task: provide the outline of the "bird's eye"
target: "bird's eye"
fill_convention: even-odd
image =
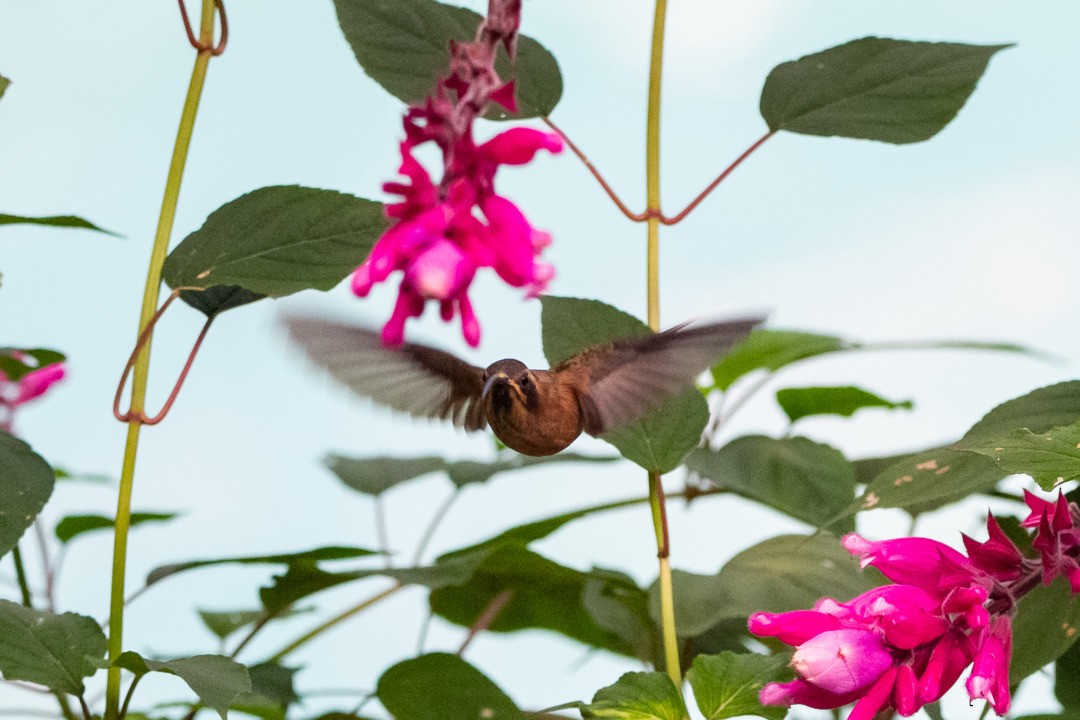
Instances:
[[[531,382],[528,375],[523,375],[519,380],[519,386],[523,388],[529,386]]]

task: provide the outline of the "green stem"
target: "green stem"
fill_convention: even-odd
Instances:
[[[211,53],[208,49],[198,51],[181,116],[147,274],[139,322],[138,335],[148,325],[158,305],[162,266],[166,257],[177,206],[181,182],[193,131],[195,119]],[[122,639],[127,539],[130,523],[130,508],[138,443],[141,424],[137,419],[129,421],[119,488],[115,526],[110,609],[109,660],[114,663],[122,651]],[[132,418],[138,418],[144,409],[149,366],[151,343],[147,340],[134,367],[131,397]],[[110,665],[107,679],[105,720],[117,720],[119,716],[121,669]],[[200,25],[200,41],[207,49],[212,45],[215,20],[214,0],[202,0],[202,17]]]
[[[646,148],[648,239],[647,267],[648,322],[651,329],[658,331],[660,326],[659,309],[659,226],[662,215],[660,207],[660,104],[666,0],[656,0],[651,52],[647,118],[647,131]],[[664,494],[659,473],[649,472],[649,499],[658,550],[662,634],[666,671],[681,694],[682,683],[674,609],[673,587],[669,556],[670,551]]]
[[[21,595],[22,604],[28,608],[32,608],[32,596],[29,588],[20,549],[17,544],[12,551],[12,555],[15,566],[17,580]]]

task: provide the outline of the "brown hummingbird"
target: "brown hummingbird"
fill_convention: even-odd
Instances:
[[[749,334],[762,318],[747,318],[696,325],[683,324],[659,333],[616,340],[586,348],[548,370],[531,369],[517,359],[503,359],[481,369],[445,351],[408,342],[395,347],[383,347],[379,334],[359,327],[314,318],[285,317],[289,335],[313,361],[354,392],[415,416],[446,419],[471,432],[489,425],[503,444],[527,456],[546,456],[563,450],[584,431],[594,437],[633,421],[693,384],[693,379]]]

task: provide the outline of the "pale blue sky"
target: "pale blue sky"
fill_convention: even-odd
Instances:
[[[1079,5],[1065,0],[1037,4],[972,2],[839,3],[671,1],[663,115],[663,195],[674,212],[766,129],[756,109],[763,77],[778,63],[866,35],[1018,46],[995,56],[970,102],[940,136],[912,147],[785,135],[772,139],[684,224],[664,231],[661,268],[663,324],[715,313],[767,309],[772,326],[827,331],[862,340],[962,338],[1020,341],[1058,354],[1066,364],[960,352],[849,356],[806,363],[779,379],[785,384],[856,383],[894,399],[914,399],[916,411],[806,421],[797,430],[860,456],[917,448],[952,439],[998,402],[1075,375],[1080,353],[1076,275],[1080,262],[1080,154],[1076,142]],[[75,213],[126,237],[22,227],[0,227],[0,345],[54,346],[70,354],[70,377],[50,397],[18,418],[20,431],[50,462],[73,470],[117,475],[125,431],[110,415],[112,393],[132,343],[153,228],[192,57],[174,3],[124,0],[103,4],[0,0],[0,73],[14,81],[0,103],[0,212],[34,215]],[[360,302],[341,288],[235,310],[217,321],[174,412],[163,425],[144,431],[134,508],[183,512],[183,518],[132,535],[129,586],[157,564],[191,558],[375,542],[369,503],[341,487],[318,463],[324,453],[487,457],[489,442],[372,409],[308,370],[274,325],[283,306],[379,324],[393,301],[389,287]],[[402,107],[362,73],[338,29],[331,3],[233,2],[229,50],[211,63],[177,218],[174,243],[199,226],[214,208],[258,186],[297,183],[381,199],[380,184],[394,175]],[[523,27],[560,60],[567,90],[553,117],[589,155],[633,208],[643,204],[644,104],[651,5],[643,0],[528,0]],[[551,293],[599,298],[639,315],[644,313],[644,230],[623,220],[572,155],[503,171],[499,187],[556,239],[547,256],[558,268]],[[644,477],[628,464],[551,473],[529,471],[468,489],[436,537],[432,554],[561,510],[644,493]],[[634,664],[600,653],[583,662],[583,650],[546,633],[479,638],[467,655],[527,708],[586,698]],[[131,607],[125,642],[146,653],[177,655],[213,649],[191,608],[249,607],[268,572],[249,568],[204,571],[164,583]],[[414,589],[299,653],[304,688],[369,687],[381,669],[413,652],[425,595]],[[706,573],[755,540],[798,527],[737,499],[717,499],[672,512],[675,566]],[[574,525],[536,547],[568,565],[619,567],[647,584],[656,572],[645,510],[631,509]],[[474,294],[485,342],[469,357],[482,364],[509,354],[540,365],[539,305],[485,276]],[[72,547],[59,590],[63,607],[102,618],[106,609],[110,539],[102,533]],[[445,479],[431,478],[388,494],[392,545],[407,557],[431,509],[450,491]],[[198,315],[184,308],[168,316],[155,340],[152,398],[162,398],[198,328]],[[60,488],[45,518],[76,512],[114,512],[111,487],[72,485]],[[783,432],[779,413],[767,392],[749,406],[732,432]],[[981,502],[920,529],[953,543],[958,529],[977,533]],[[261,638],[247,660],[271,652],[315,622],[307,616]],[[463,351],[456,327],[429,321],[410,327],[417,337]],[[376,581],[320,595],[319,605],[331,613],[378,589]],[[880,513],[863,519],[867,535],[904,533],[904,522]],[[462,630],[435,623],[428,648],[457,648]],[[146,696],[173,697],[180,689],[168,678],[144,682]],[[0,688],[0,707],[31,705],[34,697]],[[608,452],[602,442],[589,440],[581,451]]]

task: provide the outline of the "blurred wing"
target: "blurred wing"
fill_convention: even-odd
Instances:
[[[589,380],[583,400],[584,430],[592,435],[600,435],[611,429],[634,421],[672,397],[692,386],[695,378],[718,360],[762,322],[764,318],[747,318],[690,327],[684,324],[654,335],[617,341],[609,345],[587,350],[557,366],[556,371],[585,363]]]
[[[312,362],[328,370],[332,377],[356,393],[379,403],[415,416],[451,420],[454,425],[472,431],[483,429],[486,425],[481,398],[484,371],[449,353],[423,345],[406,343],[394,348],[382,346],[379,334],[355,326],[306,317],[284,317],[289,338],[303,349]]]

